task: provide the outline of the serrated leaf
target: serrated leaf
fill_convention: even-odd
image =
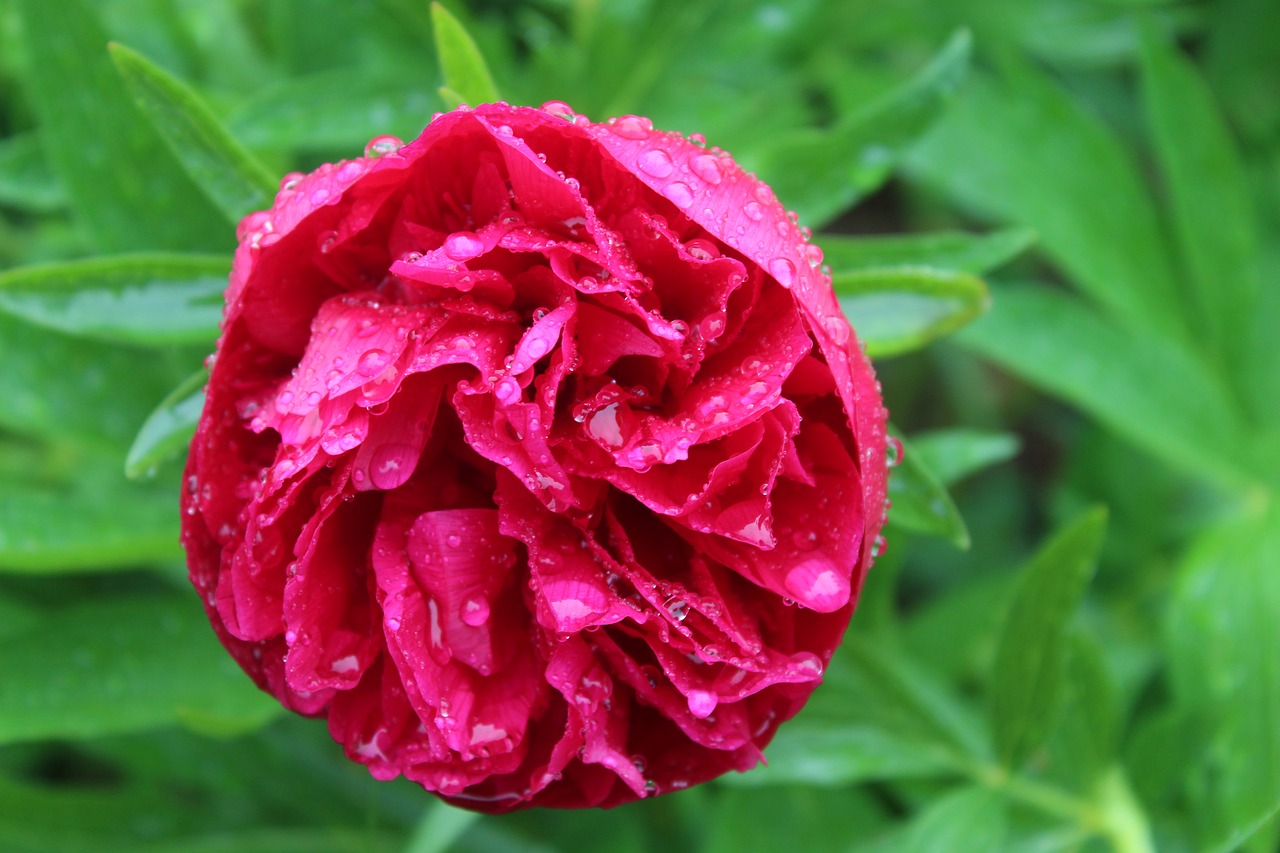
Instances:
[[[475,105],[499,101],[499,94],[479,48],[460,22],[438,2],[433,2],[431,8],[437,54],[445,81],[439,92],[444,100]]]
[[[884,267],[924,267],[983,275],[1001,266],[1023,252],[1035,242],[1035,231],[1024,228],[1010,228],[980,235],[961,232],[942,232],[895,236],[858,237],[843,235],[819,235],[816,239],[824,251],[825,260],[837,277],[847,272]]]
[[[229,259],[216,256],[143,254],[106,257],[18,268],[0,273],[0,310],[31,323],[79,337],[147,346],[196,345],[212,348],[222,316],[222,296],[227,284]]]
[[[914,434],[911,439],[912,452],[929,469],[940,484],[947,487],[985,468],[1002,463],[1016,456],[1020,448],[1020,440],[1016,434],[963,428],[949,428]]]
[[[54,14],[43,0],[15,0],[10,6],[18,15],[27,62],[24,81],[44,139],[58,141],[45,149],[51,165],[63,181],[78,216],[105,250],[222,250],[234,244],[234,233],[174,160],[171,153],[130,100],[106,52],[107,38],[97,17],[97,6],[81,0],[65,0]]]
[[[1215,377],[1181,348],[1167,340],[1122,329],[1102,318],[1077,298],[1043,288],[1024,286],[1001,287],[990,312],[957,336],[960,343],[1030,383],[1077,406],[1134,443],[1188,473],[1236,487],[1253,479],[1236,460],[1244,432],[1233,404]]]
[[[748,161],[749,166],[767,180],[780,197],[799,214],[800,220],[814,227],[822,225],[882,184],[889,176],[906,149],[933,124],[968,69],[971,41],[967,29],[956,32],[928,65],[896,91],[827,129],[806,128],[777,138]]]
[[[982,280],[964,273],[928,268],[886,267],[859,270],[835,275],[832,280],[842,307],[871,357],[885,357],[913,351],[968,324],[986,311],[990,303],[987,287]]]
[[[201,370],[184,381],[168,395],[144,422],[126,456],[124,471],[126,476],[131,479],[153,476],[157,466],[175,457],[187,448],[194,433],[204,406],[205,399],[204,388],[208,378],[207,372]]]
[[[104,572],[182,560],[182,552],[178,544],[177,483],[171,478],[143,485],[125,481],[116,458],[80,460],[68,481],[60,484],[0,482],[0,571],[47,575],[71,572]]]
[[[267,169],[235,139],[199,96],[187,85],[134,51],[120,44],[110,44],[110,55],[135,101],[192,179],[233,225],[250,212],[270,207],[278,184]]]
[[[933,133],[913,149],[904,167],[911,174],[939,188],[963,206],[983,216],[1028,226],[1038,232],[1041,247],[1075,284],[1135,329],[1154,329],[1173,338],[1185,334],[1178,308],[1182,301],[1156,207],[1128,151],[1109,128],[1042,71],[1026,63],[1008,61],[1001,78],[975,72]]]
[[[1280,652],[1280,515],[1274,510],[1225,522],[1200,537],[1180,569],[1167,617],[1164,649],[1176,703],[1198,722],[1197,740],[1206,747],[1202,760],[1181,773],[1193,802],[1197,823],[1206,831],[1199,841],[1200,849],[1226,848],[1243,840],[1238,831],[1271,814],[1280,804],[1280,674],[1275,663]]]
[[[903,450],[901,459],[889,479],[888,494],[891,504],[889,519],[891,524],[915,532],[941,537],[961,549],[968,549],[970,542],[968,530],[950,495],[909,442],[902,441]]]
[[[32,132],[0,140],[0,203],[31,212],[47,212],[63,208],[67,203],[66,192],[50,169],[44,152],[42,139],[38,133]]]
[[[111,345],[77,338],[34,326],[0,311],[0,400],[0,426],[19,434],[40,439],[61,437],[103,445],[127,447],[157,399],[162,399],[181,374],[170,369],[167,358],[158,356],[157,351]]]
[[[60,738],[85,738],[147,729],[177,723],[184,713],[197,712],[243,730],[255,729],[280,712],[280,705],[257,689],[218,643],[191,594],[157,593],[94,599],[51,612],[35,631],[0,640],[0,656],[5,662],[5,677],[0,682],[0,743]]]
[[[1065,692],[1069,628],[1094,569],[1106,526],[1106,511],[1100,508],[1088,511],[1057,532],[1022,570],[996,649],[990,689],[992,715],[991,724],[1000,762],[1012,771],[1018,769],[1033,751],[1045,741],[1061,711]]]
[[[1194,66],[1148,23],[1141,30],[1141,74],[1143,98],[1163,181],[1169,197],[1174,228],[1187,269],[1191,298],[1184,301],[1187,324],[1196,330],[1201,346],[1229,370],[1241,370],[1272,352],[1269,329],[1264,352],[1250,352],[1255,342],[1251,334],[1259,293],[1258,244],[1246,175],[1234,142],[1212,94]]]

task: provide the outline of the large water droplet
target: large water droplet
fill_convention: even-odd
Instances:
[[[832,612],[848,602],[851,590],[849,581],[828,558],[819,554],[804,560],[791,569],[785,577],[784,586],[799,602],[821,612]]]
[[[380,446],[373,454],[369,467],[369,473],[372,483],[376,488],[385,490],[394,489],[408,480],[416,463],[418,454],[414,448],[400,443],[388,443]]]
[[[743,213],[749,218],[754,221],[759,221],[763,219],[765,211],[763,206],[757,202],[749,202],[743,206]]]
[[[681,209],[690,207],[694,201],[694,195],[692,190],[687,184],[680,182],[675,182],[667,187],[667,197]]]
[[[586,428],[588,433],[594,438],[610,447],[621,447],[623,440],[617,416],[618,404],[613,402],[594,413],[587,424]]]
[[[624,115],[611,122],[609,126],[613,133],[626,139],[646,139],[653,128],[652,121],[644,117],[633,115]]]
[[[656,178],[664,178],[670,175],[674,170],[674,164],[670,156],[664,149],[652,149],[639,156],[638,165],[640,170]]]
[[[380,349],[370,349],[362,355],[357,364],[357,370],[362,376],[373,377],[382,372],[390,362],[390,354]]]
[[[469,260],[483,253],[485,249],[485,244],[475,233],[468,231],[460,231],[450,234],[446,239],[443,247],[446,255],[450,258],[457,261],[464,261]]]
[[[692,161],[692,169],[696,175],[711,185],[717,185],[723,180],[723,173],[717,158],[711,154],[701,154]]]
[[[488,620],[490,613],[490,605],[483,599],[467,599],[462,606],[461,618],[464,623],[473,627],[477,627],[483,624]]]
[[[364,155],[368,158],[379,158],[395,152],[405,145],[398,137],[387,135],[380,135],[371,139],[364,149]]]
[[[793,286],[796,274],[796,268],[794,263],[788,259],[779,257],[770,261],[768,268],[770,273],[778,282],[783,287],[789,289]]]
[[[695,689],[687,693],[687,700],[690,713],[700,719],[704,719],[713,713],[718,704],[718,697],[710,691]]]

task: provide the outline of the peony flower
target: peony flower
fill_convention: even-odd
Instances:
[[[540,110],[495,104],[438,115],[413,143],[377,138],[362,158],[287,177],[272,208],[242,221],[223,328],[187,470],[183,533],[192,577],[220,639],[259,686],[295,712],[326,717],[332,736],[379,780],[402,774],[455,804],[493,812],[531,806],[610,806],[752,768],[779,726],[805,704],[846,628],[884,518],[886,418],[873,374],[820,266],[821,254],[764,185],[721,152],[629,116],[596,124],[555,102]]]

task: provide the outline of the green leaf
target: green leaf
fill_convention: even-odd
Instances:
[[[455,107],[459,102],[474,105],[499,101],[499,94],[479,48],[460,22],[438,2],[433,2],[431,8],[437,54],[443,71],[444,83],[440,90],[441,97]]]
[[[1149,24],[1142,28],[1141,59],[1143,98],[1161,172],[1169,197],[1173,221],[1192,290],[1185,306],[1187,325],[1195,329],[1203,347],[1230,371],[1249,367],[1250,357],[1264,359],[1272,352],[1269,339],[1265,352],[1250,352],[1259,287],[1258,244],[1246,175],[1229,130],[1208,87],[1192,63]]]
[[[228,258],[213,256],[141,254],[106,257],[19,268],[0,273],[0,310],[32,323],[79,337],[147,346],[190,344],[211,348],[218,332],[229,267]]]
[[[187,448],[194,433],[204,406],[205,399],[204,388],[208,378],[207,371],[201,370],[191,376],[172,391],[151,414],[143,424],[127,454],[124,470],[130,480],[154,475],[157,466],[175,457]]]
[[[14,0],[9,7],[18,13],[26,57],[25,89],[40,121],[41,138],[55,142],[45,147],[49,161],[63,182],[79,216],[104,250],[123,251],[144,249],[221,250],[232,246],[235,236],[218,212],[208,203],[125,93],[124,86],[106,54],[107,38],[97,18],[97,5],[80,0],[65,0],[54,14],[43,0]]]
[[[170,369],[167,354],[79,339],[38,327],[0,312],[0,400],[0,426],[25,436],[44,438],[64,437],[109,446],[127,447],[155,402],[163,397],[182,374]]]
[[[181,560],[183,554],[178,544],[177,484],[171,479],[145,484],[130,483],[123,478],[117,458],[79,460],[68,482],[60,484],[0,483],[0,572],[43,574],[92,571],[103,572]]]
[[[970,542],[968,530],[951,497],[910,444],[904,441],[902,457],[889,479],[888,494],[891,504],[889,519],[892,524],[915,532],[942,537],[961,549],[968,549]]]
[[[1178,309],[1181,297],[1156,209],[1129,153],[1112,131],[1047,75],[1029,64],[1009,62],[1002,79],[975,73],[938,127],[912,151],[905,165],[908,172],[943,190],[953,199],[982,216],[1035,228],[1045,253],[1070,277],[1073,283],[1137,329],[1155,329],[1174,338],[1185,334]]]
[[[700,853],[775,853],[782,850],[794,850],[806,853],[847,853],[852,841],[873,836],[886,822],[881,804],[863,791],[837,788],[824,789],[807,786],[756,788],[738,787],[718,792],[713,809],[706,810],[700,819],[706,840],[695,848]],[[645,849],[664,849],[660,845]]]
[[[991,724],[999,759],[1010,770],[1017,770],[1047,738],[1061,710],[1065,692],[1069,628],[1094,570],[1107,519],[1105,509],[1098,508],[1088,511],[1058,532],[1037,554],[1023,570],[997,645],[990,688],[992,713]]]
[[[726,783],[749,786],[795,784],[834,786],[875,779],[924,778],[953,775],[968,762],[985,755],[987,748],[969,713],[945,687],[902,655],[860,639],[850,639],[842,646],[831,663],[823,683],[801,716],[782,727],[767,750],[768,766],[726,779]]]
[[[192,715],[220,722],[225,731],[256,729],[277,714],[281,706],[257,689],[215,639],[201,608],[190,594],[155,594],[96,598],[51,612],[36,630],[0,640],[0,656],[6,663],[5,679],[0,680],[0,743],[55,738],[87,738],[170,725]]]
[[[241,103],[227,119],[228,127],[238,140],[258,148],[346,153],[360,152],[371,138],[388,133],[407,139],[419,133],[432,112],[440,108],[440,102],[420,81],[403,69],[388,71],[343,69],[272,82]]]
[[[1000,795],[986,788],[968,786],[952,790],[942,796],[936,797],[906,825],[882,836],[874,842],[853,847],[854,853],[987,853],[1006,849],[1007,818],[1005,804]]]
[[[1102,773],[1116,762],[1119,744],[1119,700],[1117,686],[1108,666],[1100,641],[1084,631],[1078,630],[1070,635],[1066,666],[1066,706],[1056,737],[1051,744],[1055,751],[1051,763],[1064,766],[1079,790],[1091,790]]]
[[[953,332],[977,318],[989,308],[990,300],[985,282],[971,275],[932,268],[885,267],[859,270],[833,276],[833,282],[842,308],[873,358],[896,355],[922,348],[932,341]]]
[[[943,486],[950,486],[976,472],[1004,462],[1016,456],[1020,448],[1020,440],[1016,434],[963,428],[952,428],[914,434],[911,439],[913,453]]]
[[[1198,849],[1226,848],[1244,839],[1237,833],[1280,807],[1280,674],[1275,663],[1280,652],[1280,513],[1274,509],[1227,521],[1204,534],[1194,545],[1180,570],[1167,616],[1165,654],[1175,700],[1199,722],[1197,741],[1207,746],[1202,761],[1180,773],[1193,799],[1198,822],[1205,830]]]
[[[478,813],[458,808],[441,801],[437,801],[429,805],[405,848],[403,853],[446,853],[455,843],[480,816]]]
[[[1035,231],[1024,228],[1011,228],[980,235],[958,232],[941,232],[895,236],[858,237],[832,234],[819,235],[816,240],[823,249],[826,262],[838,277],[843,273],[881,267],[927,267],[983,275],[1003,265],[1023,252],[1036,241]]]
[[[1121,435],[1186,472],[1236,487],[1252,478],[1236,460],[1243,432],[1230,399],[1212,375],[1179,346],[1154,336],[1126,331],[1097,315],[1079,299],[1043,288],[1011,285],[1000,289],[989,313],[957,336],[960,343],[1028,382],[1079,407]]]
[[[800,220],[817,228],[881,185],[889,176],[907,148],[933,124],[968,70],[971,40],[967,30],[957,31],[928,65],[902,87],[828,129],[805,128],[779,137],[749,160],[749,166],[767,180],[779,196],[799,214]]]
[[[110,44],[111,57],[137,103],[190,176],[233,225],[250,212],[271,207],[278,183],[263,165],[232,136],[201,98],[187,85],[129,48],[119,44]]]
[[[49,167],[40,134],[32,132],[0,140],[0,203],[32,212],[48,212],[65,207],[67,200],[65,191]]]

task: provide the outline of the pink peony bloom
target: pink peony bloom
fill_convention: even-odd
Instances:
[[[192,577],[220,639],[258,684],[295,712],[326,717],[333,737],[379,780],[402,774],[456,804],[493,812],[532,806],[611,806],[753,767],[778,727],[805,704],[847,626],[883,520],[886,472],[885,415],[874,376],[820,268],[821,254],[764,185],[725,155],[632,116],[594,124],[558,103],[540,110],[496,104],[439,115],[412,144],[375,139],[366,157],[287,177],[272,209],[244,219],[227,298],[226,318],[187,472],[183,533]]]

